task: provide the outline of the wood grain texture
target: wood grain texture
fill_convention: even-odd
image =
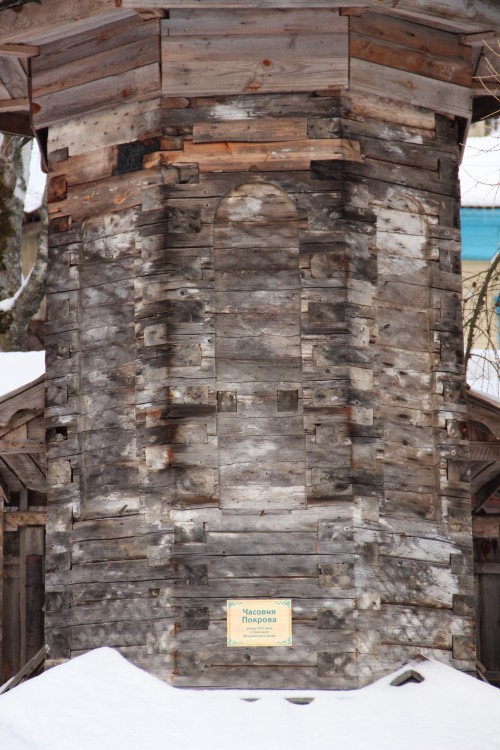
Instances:
[[[140,68],[136,68],[120,73],[77,85],[67,89],[59,89],[53,93],[42,95],[35,94],[35,100],[40,109],[36,115],[36,121],[37,127],[43,127],[66,119],[70,116],[84,115],[91,105],[93,109],[106,109],[111,102],[121,104],[125,98],[130,101],[139,100],[146,100],[157,94],[159,90],[160,78],[159,65],[154,63]]]
[[[322,31],[312,29],[289,32],[286,27],[286,13],[271,14],[266,32],[252,24],[241,34],[242,27],[246,22],[247,16],[233,13],[222,17],[226,27],[226,34],[204,36],[199,28],[195,36],[190,28],[185,29],[186,37],[178,26],[177,31],[170,35],[170,21],[162,22],[162,45],[163,93],[167,96],[197,96],[201,95],[304,91],[333,88],[347,85],[347,70],[348,42],[346,21],[336,16],[334,30],[328,33],[328,22]]]
[[[149,23],[121,20],[113,37],[110,24],[103,25],[102,45],[88,32],[47,42],[36,73],[61,116],[50,133],[52,229],[47,328],[50,509],[48,632],[55,659],[103,644],[112,623],[112,640],[137,662],[182,685],[258,685],[359,686],[390,669],[415,646],[431,655],[471,667],[470,499],[463,466],[466,446],[456,425],[464,419],[457,296],[456,171],[460,133],[453,115],[468,116],[468,54],[454,36],[432,28],[427,38],[419,24],[377,12],[346,18],[334,4],[320,9],[233,7],[220,11],[175,3],[163,24],[164,97],[159,99],[157,65],[148,62]],[[292,597],[296,650],[237,653],[225,646],[225,600],[234,597]],[[219,75],[238,79],[240,66],[269,68],[268,89],[217,88]],[[332,89],[331,59],[347,60],[347,20],[352,31],[351,91]],[[131,72],[138,75],[135,102],[118,102],[119,88]],[[322,89],[309,64],[317,47]],[[97,79],[100,62],[114,65],[114,74]],[[188,98],[174,88],[180,80],[193,87]],[[68,88],[52,92],[58,75]],[[288,78],[298,60],[297,83]],[[63,117],[63,92],[71,94]],[[154,72],[151,88],[141,76]]]
[[[163,23],[163,31],[169,36],[220,36],[226,34],[246,35],[298,34],[346,33],[348,29],[348,19],[339,15],[339,10],[335,8],[323,9],[317,7],[313,14],[307,9],[274,10],[258,9],[204,10],[202,17],[197,10],[172,10],[168,20]]]
[[[390,97],[431,109],[435,111],[469,118],[471,109],[471,91],[465,87],[436,80],[431,81],[423,76],[413,73],[384,67],[379,64],[353,58],[351,62],[350,75],[350,86],[353,91],[365,91],[371,94],[382,94],[379,85],[382,80],[391,92]]]
[[[42,7],[22,8],[19,12],[10,9],[3,13],[0,22],[0,41],[5,42],[25,42],[33,44],[37,44],[48,37],[62,37],[74,30],[75,24],[82,30],[97,27],[112,20],[118,20],[132,15],[131,11],[117,9],[115,0],[90,0],[63,2],[59,0],[53,0],[46,6]]]
[[[244,171],[248,169],[275,170],[286,161],[289,169],[307,169],[312,160],[323,160],[344,159],[361,160],[358,144],[351,142],[347,139],[319,139],[300,141],[285,142],[243,143],[217,143],[209,146],[185,141],[183,151],[159,152],[146,156],[143,163],[146,168],[163,164],[167,165],[197,162],[201,171]]]

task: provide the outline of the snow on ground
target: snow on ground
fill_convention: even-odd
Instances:
[[[133,666],[111,648],[98,649],[55,668],[0,696],[0,748],[7,750],[201,750],[340,750],[500,750],[500,691],[435,661],[414,662],[410,665],[425,678],[423,682],[394,687],[389,684],[393,674],[364,689],[352,691],[305,691],[195,690],[174,688]],[[287,697],[314,697],[308,705],[291,704]]]
[[[31,352],[0,352],[0,398],[6,394],[23,386],[35,380],[45,372],[45,351],[33,351]]]
[[[500,188],[499,184],[500,164],[500,132],[489,136],[468,138],[464,151],[460,172],[461,193],[462,199],[461,203],[463,207],[500,207]]]

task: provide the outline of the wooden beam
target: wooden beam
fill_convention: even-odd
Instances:
[[[498,474],[484,485],[476,494],[476,501],[473,509],[473,513],[477,514],[480,509],[487,503],[490,498],[500,487],[500,474]]]
[[[26,98],[20,98],[16,99],[7,99],[0,102],[0,112],[13,112],[30,111],[30,101]]]
[[[183,151],[160,151],[144,156],[144,168],[153,168],[162,164],[167,165],[179,163],[199,163],[201,171],[207,172],[224,170],[231,171],[245,171],[256,167],[265,170],[275,169],[286,161],[288,168],[301,169],[308,169],[311,161],[345,159],[353,161],[362,161],[359,143],[348,139],[324,139],[262,143],[244,143],[232,142],[205,144],[194,144],[188,141],[185,142]]]
[[[0,45],[0,57],[30,58],[39,55],[40,50],[39,46],[30,45],[24,44],[6,43]]]
[[[39,42],[64,36],[69,33],[74,33],[98,26],[105,22],[111,22],[132,15],[130,11],[122,10],[120,0],[44,0],[43,5],[31,4],[0,12],[0,44],[24,41],[31,45],[37,46]]]
[[[12,689],[21,683],[25,678],[29,676],[44,663],[47,652],[47,647],[45,644],[24,666],[19,672],[0,687],[0,695]]]
[[[476,461],[500,461],[500,442],[478,441],[478,442],[470,442],[471,460]]]
[[[442,20],[450,23],[450,28],[456,26],[457,30],[489,30],[500,27],[500,7],[495,0],[478,0],[471,6],[470,0],[441,0],[432,4],[429,0],[400,0],[395,8],[394,0],[348,0],[315,0],[314,7],[343,8],[347,6],[351,8],[369,8],[382,12],[386,11],[390,13],[396,11],[399,15],[422,20]],[[169,9],[180,8],[196,8],[200,10],[222,8],[295,8],[310,7],[310,0],[169,0],[168,5]],[[165,8],[165,0],[122,0],[122,7],[138,9],[145,8]]]
[[[11,98],[19,101],[28,99],[28,89],[27,74],[23,66],[19,60],[11,57],[0,57],[0,80],[2,80]]]
[[[45,447],[44,442],[40,440],[30,439],[22,439],[0,440],[0,454],[23,453],[39,453],[44,451]]]
[[[483,538],[496,539],[499,537],[500,523],[500,516],[472,516],[472,529],[474,538]]]
[[[3,661],[3,619],[4,621],[3,612],[3,588],[4,572],[3,568],[4,546],[3,538],[4,536],[4,493],[2,489],[0,489],[0,665]]]
[[[0,113],[0,132],[16,135],[22,135],[30,137],[33,137],[33,130],[29,113],[25,112],[21,113],[12,113],[7,112],[3,113]]]
[[[494,43],[499,40],[499,33],[495,31],[484,31],[486,32],[472,34],[462,35],[460,38],[460,43],[467,46],[476,47],[483,47],[486,43],[490,45]]]
[[[15,511],[11,512],[2,512],[4,526],[4,530],[11,532],[17,531],[20,527],[29,526],[45,526],[47,521],[47,515],[46,511]]]

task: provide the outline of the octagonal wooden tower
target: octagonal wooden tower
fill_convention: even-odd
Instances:
[[[488,114],[498,105],[477,77],[487,73],[488,45],[496,45],[500,10],[495,2],[455,0],[314,0],[142,0],[45,0],[41,6],[24,3],[0,13],[0,52],[5,90],[0,126],[19,131],[34,126],[47,145],[51,226],[47,335],[47,411],[49,486],[46,624],[51,664],[99,645],[114,645],[140,665],[177,685],[356,688],[419,652],[473,670],[474,641],[468,453],[462,357],[457,165],[472,113]],[[231,648],[226,645],[226,599],[292,598],[293,647]]]

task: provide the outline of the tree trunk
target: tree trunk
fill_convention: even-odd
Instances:
[[[0,148],[0,351],[24,351],[28,349],[29,326],[33,315],[37,312],[45,292],[45,280],[47,257],[47,218],[45,205],[41,210],[42,224],[37,259],[27,279],[23,279],[21,260],[22,231],[24,207],[24,197],[26,192],[25,157],[23,153],[24,139],[16,136],[3,135]]]

